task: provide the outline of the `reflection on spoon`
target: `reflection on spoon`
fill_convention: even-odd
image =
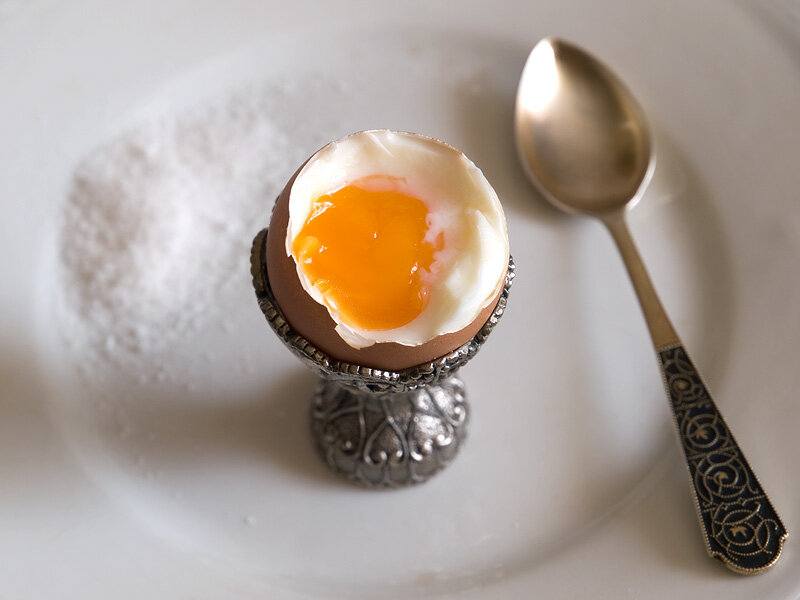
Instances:
[[[596,217],[606,225],[620,251],[641,305],[659,359],[679,437],[689,470],[693,492],[708,552],[737,573],[754,574],[766,570],[778,560],[787,532],[718,410],[664,310],[628,231],[624,213],[639,199],[654,171],[655,161],[650,132],[642,109],[621,81],[599,61],[575,45],[550,37],[539,42],[531,53],[523,71],[517,95],[515,126],[518,154],[529,178],[550,202],[566,212]]]

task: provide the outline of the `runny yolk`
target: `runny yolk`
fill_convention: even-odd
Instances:
[[[340,321],[349,326],[365,330],[387,330],[405,325],[418,316],[427,304],[430,291],[430,279],[427,275],[434,260],[434,253],[442,244],[441,235],[434,244],[426,241],[428,208],[421,200],[397,191],[374,191],[351,184],[315,199],[308,219],[292,243],[292,253],[309,281],[324,297],[329,307],[338,311]],[[383,182],[391,182],[392,178],[380,177]]]

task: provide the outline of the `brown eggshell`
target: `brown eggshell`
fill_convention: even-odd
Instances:
[[[303,288],[298,277],[294,259],[286,254],[286,238],[289,216],[289,196],[295,179],[302,168],[302,165],[289,181],[276,201],[270,222],[267,238],[266,259],[269,282],[277,304],[292,328],[320,350],[335,359],[381,370],[398,370],[424,363],[444,355],[458,348],[475,336],[490,316],[500,296],[500,292],[471,324],[459,331],[439,336],[419,346],[407,346],[395,343],[378,343],[362,349],[353,348],[344,341],[335,330],[336,324],[323,306],[315,301]]]

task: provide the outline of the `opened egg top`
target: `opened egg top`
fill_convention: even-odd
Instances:
[[[418,348],[445,336],[448,342],[430,347],[441,355],[468,341],[486,320],[504,285],[509,256],[506,223],[498,197],[479,169],[463,153],[440,141],[416,134],[377,130],[357,133],[328,144],[312,156],[291,180],[277,202],[268,234],[267,268],[277,302],[293,327],[318,347],[338,359],[387,368],[401,368],[436,358],[428,352],[410,354],[401,363],[371,360],[369,349],[384,346]],[[318,316],[303,315],[297,304],[304,304],[299,290],[327,313],[327,326]],[[362,353],[335,351],[325,346],[330,336],[320,330],[328,327],[348,347]],[[274,256],[279,247],[283,257]]]

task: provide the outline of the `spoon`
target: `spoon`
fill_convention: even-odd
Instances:
[[[770,568],[779,558],[787,532],[712,399],[700,375],[683,346],[658,297],[632,239],[625,221],[625,213],[639,200],[656,167],[650,132],[642,109],[622,82],[604,65],[579,47],[555,38],[545,38],[533,48],[522,73],[516,103],[515,128],[518,153],[529,178],[550,202],[566,212],[594,217],[604,223],[618,247],[638,297],[658,357],[679,438],[687,463],[694,500],[708,553],[739,574],[755,574]]]

